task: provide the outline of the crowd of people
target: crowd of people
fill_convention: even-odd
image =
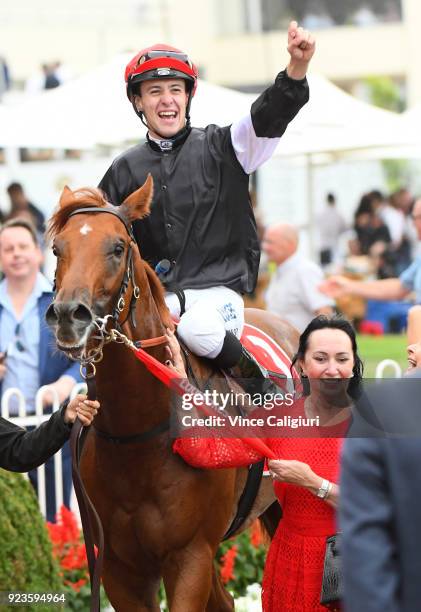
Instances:
[[[421,199],[412,204],[403,190],[388,202],[376,191],[364,196],[355,216],[354,241],[363,256],[380,243],[393,254],[396,277],[356,284],[337,276],[324,282],[321,268],[298,254],[298,230],[285,222],[266,229],[261,247],[277,268],[267,292],[267,308],[292,322],[301,333],[292,366],[298,371],[300,391],[292,408],[296,417],[319,420],[311,436],[274,437],[264,440],[278,458],[267,462],[284,515],[269,548],[263,583],[263,609],[267,612],[318,612],[327,609],[321,599],[326,553],[326,540],[342,529],[343,592],[332,599],[338,610],[343,596],[346,611],[415,611],[421,600],[419,536],[410,529],[420,514],[418,477],[402,476],[405,467],[417,466],[421,452],[410,440],[384,440],[378,398],[362,388],[363,369],[354,328],[345,318],[334,316],[335,296],[347,292],[386,297],[407,295],[413,289],[421,303],[420,259],[411,262],[405,227],[413,225],[421,240]],[[135,112],[148,127],[148,140],[117,157],[99,184],[116,206],[143,183],[149,171],[154,176],[155,190],[151,215],[133,224],[134,234],[145,259],[158,271],[165,287],[167,306],[178,323],[178,336],[193,353],[212,360],[215,366],[227,370],[237,368],[267,391],[267,373],[240,344],[244,318],[242,293],[252,292],[257,278],[259,251],[256,229],[248,195],[248,175],[270,157],[289,122],[308,100],[307,68],[316,47],[312,35],[292,21],[288,33],[289,64],[252,106],[250,114],[227,127],[190,128],[189,110],[197,84],[197,69],[182,51],[160,44],[139,52],[126,68],[127,94]],[[66,404],[70,389],[77,379],[73,363],[51,351],[51,338],[43,320],[44,307],[52,298],[51,288],[41,273],[42,258],[38,235],[45,222],[25,196],[21,185],[10,185],[15,209],[0,231],[0,262],[4,276],[0,289],[0,376],[4,388],[20,379],[31,403],[35,387],[47,381],[64,403],[45,425],[27,433],[0,419],[0,465],[6,469],[25,470],[40,464],[64,444],[77,415],[85,425],[91,423],[100,406],[82,396]],[[263,458],[243,440],[192,436],[176,439],[173,450],[192,466],[209,469],[248,465]],[[421,306],[410,311],[408,333],[408,377],[419,376],[421,365]],[[329,196],[327,202],[336,230],[325,233],[321,251],[321,265],[334,261],[335,241],[342,222],[335,210],[335,196]],[[379,438],[355,439],[351,434],[361,415],[380,433]],[[177,337],[168,334],[173,369],[186,377]],[[417,401],[409,394],[398,401],[401,413]]]
[[[407,188],[402,188],[388,196],[376,189],[362,195],[351,220],[346,220],[338,210],[335,195],[331,193],[327,195],[325,209],[317,216],[317,227],[319,235],[319,250],[320,264],[327,270],[357,271],[380,279],[398,276],[415,258],[421,251],[413,219],[413,212],[416,200]]]

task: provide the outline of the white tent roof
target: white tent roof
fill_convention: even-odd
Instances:
[[[116,145],[129,141],[139,140],[145,133],[145,128],[135,114],[126,97],[123,75],[129,56],[122,55],[86,74],[55,89],[30,97],[14,107],[0,109],[0,147],[65,148],[91,148],[97,145]],[[370,147],[400,146],[412,144],[416,137],[415,131],[396,114],[369,105],[347,94],[321,76],[309,75],[310,101],[300,112],[288,128],[277,149],[276,154],[286,156],[325,152],[336,152],[363,149]],[[256,97],[200,81],[192,107],[192,124],[200,127],[212,122],[221,125],[226,125],[249,112],[251,103]]]
[[[0,118],[2,126],[0,130],[0,146],[34,147],[45,148],[90,148],[99,144],[114,145],[130,140],[136,140],[145,135],[145,128],[134,112],[126,96],[123,75],[129,56],[118,56],[108,63],[77,79],[71,81],[57,88],[27,98],[15,108],[6,108]],[[232,122],[235,118],[246,114],[250,107],[249,97],[239,92],[200,81],[192,108],[192,124],[200,127],[207,125],[211,121],[220,125],[226,125]]]
[[[417,137],[413,129],[403,123],[402,116],[368,104],[351,96],[320,75],[309,74],[308,78],[310,89],[310,100],[289,126],[276,151],[276,155],[287,156],[318,153],[350,151],[375,147],[391,147],[411,145],[416,141]]]

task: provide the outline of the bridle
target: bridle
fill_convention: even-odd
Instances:
[[[125,343],[122,327],[129,318],[132,326],[136,328],[135,312],[137,301],[140,297],[140,290],[136,283],[134,271],[134,257],[133,248],[137,248],[132,228],[123,215],[114,207],[108,206],[99,208],[95,207],[78,208],[70,213],[69,218],[78,214],[101,213],[111,214],[117,218],[124,226],[130,239],[127,255],[125,271],[112,313],[103,317],[96,317],[92,323],[96,328],[96,335],[90,337],[99,342],[95,347],[83,352],[79,359],[81,376],[86,380],[95,376],[96,372],[95,364],[101,361],[103,357],[103,347],[110,342]],[[135,341],[134,345],[138,348],[146,348],[165,344],[167,340],[165,335],[148,339]],[[127,299],[126,293],[132,283],[132,292],[129,303],[127,315],[123,321],[119,320],[126,307]],[[111,321],[111,329],[107,327]]]

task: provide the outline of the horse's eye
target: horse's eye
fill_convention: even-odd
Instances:
[[[58,258],[59,257],[59,253],[56,247],[53,244],[52,251],[54,255],[54,256]]]
[[[114,248],[113,255],[119,258],[121,258],[125,251],[124,246],[120,245],[116,245]]]

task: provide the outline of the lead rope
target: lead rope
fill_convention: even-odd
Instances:
[[[70,440],[72,459],[72,477],[80,512],[89,570],[91,590],[90,612],[100,612],[100,591],[104,549],[104,534],[102,524],[99,516],[85,489],[80,473],[79,465],[84,443],[89,430],[91,426],[83,426],[80,420],[77,418],[72,428]],[[93,373],[85,375],[88,389],[88,400],[96,400],[96,385]],[[97,555],[95,554],[94,533],[97,535]]]

